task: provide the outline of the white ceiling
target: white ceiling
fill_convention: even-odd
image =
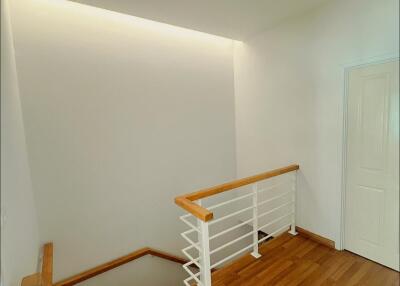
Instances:
[[[329,0],[74,0],[77,2],[156,21],[170,24],[238,40],[242,40],[259,32],[267,29],[290,17],[303,13]]]

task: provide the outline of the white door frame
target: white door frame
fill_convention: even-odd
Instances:
[[[347,153],[347,136],[348,132],[347,128],[348,116],[348,79],[350,71],[356,68],[364,67],[370,65],[387,63],[388,62],[399,60],[399,54],[390,54],[358,61],[348,64],[342,66],[343,72],[343,87],[344,85],[342,112],[343,119],[342,136],[342,141],[341,164],[341,185],[340,228],[340,233],[339,244],[337,247],[338,250],[345,250],[345,217],[346,195]]]

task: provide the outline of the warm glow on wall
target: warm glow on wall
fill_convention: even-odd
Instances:
[[[46,11],[46,7],[57,5],[68,11],[71,16],[76,17],[76,21],[82,21],[82,17],[88,16],[99,17],[105,17],[108,21],[112,20],[120,24],[131,25],[137,28],[142,28],[147,31],[157,33],[169,34],[172,36],[182,38],[187,38],[191,40],[210,41],[214,42],[214,44],[218,42],[231,45],[235,40],[198,31],[150,20],[105,9],[65,0],[36,0],[39,9]]]

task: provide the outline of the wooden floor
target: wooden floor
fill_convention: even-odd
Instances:
[[[268,285],[317,285],[369,285],[380,286],[399,285],[399,273],[347,251],[337,251],[324,246],[298,235],[294,237],[288,234],[284,234],[279,237],[272,240],[264,244],[260,248],[260,252],[263,256],[257,260],[248,255],[213,273],[213,286],[218,286],[251,285],[255,286]]]

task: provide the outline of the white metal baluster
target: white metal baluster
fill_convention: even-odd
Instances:
[[[197,218],[197,222],[200,230],[199,237],[200,248],[201,250],[199,254],[201,267],[200,268],[201,275],[200,276],[200,280],[202,284],[202,286],[211,286],[211,275],[210,258],[209,235],[209,227],[208,222],[205,222]],[[201,199],[196,202],[201,206],[202,204]]]
[[[297,178],[297,171],[294,171],[292,175],[292,212],[291,225],[289,233],[293,235],[297,235],[298,234],[296,230],[296,219],[295,221],[296,213],[296,196]]]
[[[262,256],[259,254],[258,243],[258,187],[257,183],[252,184],[253,200],[253,251],[251,254],[253,257],[258,258]]]

